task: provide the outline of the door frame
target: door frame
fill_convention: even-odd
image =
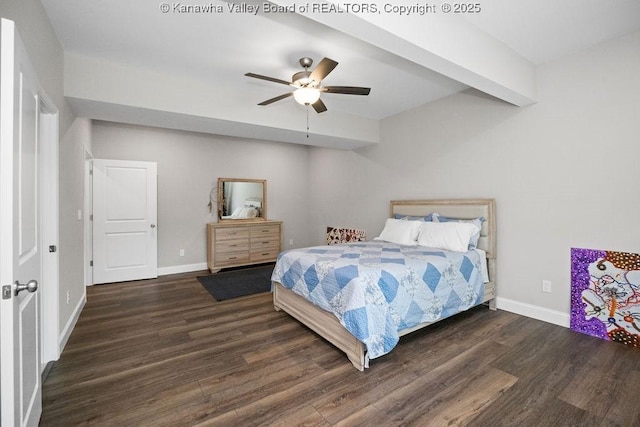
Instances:
[[[93,199],[93,155],[89,150],[85,149],[84,189],[84,271],[84,276],[85,286],[91,286],[94,284],[93,279]]]
[[[55,104],[45,93],[40,95],[39,133],[41,152],[41,231],[42,235],[41,244],[41,254],[42,276],[47,278],[40,290],[41,306],[41,371],[45,369],[48,362],[58,360],[61,352],[59,340],[59,196],[59,112]],[[50,246],[55,246],[55,252],[50,252]]]

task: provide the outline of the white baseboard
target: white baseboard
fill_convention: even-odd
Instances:
[[[173,266],[157,268],[159,269],[157,271],[159,276],[182,273],[190,272],[194,271],[207,270],[208,267],[206,262],[204,263],[200,263],[184,265]]]
[[[499,310],[503,310],[550,323],[569,328],[570,326],[570,317],[568,313],[561,312],[521,302],[499,297],[496,298],[497,307]]]
[[[75,308],[74,307],[73,313],[70,317],[60,335],[59,340],[59,354],[61,354],[76,324],[84,306],[87,300],[86,297],[86,291],[83,296],[79,301]]]

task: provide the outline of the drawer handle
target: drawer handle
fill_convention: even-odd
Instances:
[[[237,257],[229,257],[228,259],[230,260],[237,259]]]
[[[263,241],[262,244],[268,244],[271,242],[267,241]]]
[[[269,252],[265,252],[267,253],[262,253],[262,257],[263,256],[269,255]]]
[[[235,247],[238,245],[236,244],[232,244],[234,245],[229,245],[229,247]]]
[[[268,229],[264,229],[260,232],[267,233],[270,231]]]

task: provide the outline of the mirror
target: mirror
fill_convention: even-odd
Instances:
[[[262,221],[266,220],[266,180],[243,179],[231,178],[218,178],[218,213],[219,221]]]

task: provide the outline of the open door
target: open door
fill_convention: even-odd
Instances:
[[[94,284],[146,279],[157,277],[157,163],[151,162],[94,159],[93,164],[93,280]]]
[[[1,345],[0,364],[0,393],[1,399],[0,422],[1,426],[37,426],[42,410],[41,393],[39,307],[39,295],[38,288],[41,277],[42,252],[41,247],[39,193],[40,151],[38,134],[39,102],[40,87],[24,46],[12,21],[1,19],[0,24],[0,207],[0,281],[2,288],[2,298],[0,302],[0,341]]]

